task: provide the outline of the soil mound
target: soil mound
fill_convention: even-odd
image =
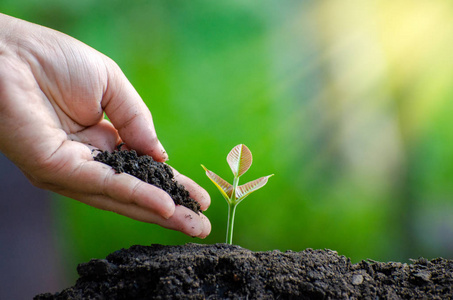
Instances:
[[[425,259],[414,260],[411,264],[395,262],[384,263],[368,260],[353,265],[349,259],[330,250],[315,250],[309,249],[299,252],[281,252],[277,250],[265,252],[255,252],[236,246],[224,244],[206,245],[189,244],[181,246],[164,246],[160,245],[142,246],[134,246],[114,252],[103,259],[94,259],[78,266],[79,278],[74,286],[55,294],[42,294],[35,297],[36,300],[53,299],[451,299],[453,295],[453,261],[440,258],[429,261]]]

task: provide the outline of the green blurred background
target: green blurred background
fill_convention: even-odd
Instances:
[[[256,251],[276,249],[300,251],[306,248],[329,248],[349,257],[355,262],[364,259],[407,261],[411,258],[453,257],[453,1],[247,1],[159,0],[123,1],[89,0],[69,1],[1,0],[1,12],[62,31],[84,42],[115,60],[135,87],[152,112],[157,132],[170,157],[169,164],[202,185],[211,194],[212,204],[206,214],[212,222],[212,234],[204,240],[193,239],[182,234],[89,207],[54,195],[55,238],[70,282],[76,277],[75,265],[93,258],[102,258],[112,251],[138,244],[216,243],[225,241],[227,204],[205,175],[200,163],[229,181],[231,176],[225,158],[231,148],[240,143],[247,144],[254,156],[254,163],[241,182],[274,173],[267,186],[252,195],[237,208],[234,243]]]

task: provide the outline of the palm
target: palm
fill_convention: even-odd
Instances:
[[[82,142],[96,143],[97,139],[89,133],[83,132],[88,129],[93,130],[93,126],[98,126],[103,119],[103,109],[110,110],[109,101],[112,97],[108,84],[118,84],[114,81],[115,76],[122,76],[121,71],[110,59],[81,43],[68,37],[63,43],[57,37],[46,39],[43,43],[43,47],[46,51],[37,51],[30,47],[30,53],[23,56],[29,61],[31,74],[30,78],[31,84],[35,86],[34,94],[41,99],[41,104],[48,104],[45,111],[46,121],[55,128],[61,129],[72,139]],[[100,147],[112,147],[116,141],[116,136],[113,141],[100,141]],[[118,113],[108,111],[111,118],[118,118]],[[135,97],[139,98],[131,86],[128,87]],[[146,110],[142,106],[140,110]],[[113,130],[110,134],[115,133]]]

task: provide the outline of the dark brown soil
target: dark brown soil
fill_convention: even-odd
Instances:
[[[209,245],[188,244],[183,246],[135,246],[112,253],[105,259],[95,259],[78,266],[80,277],[74,286],[54,295],[44,294],[36,296],[35,300],[54,299],[453,299],[453,261],[440,258],[429,261],[425,259],[414,260],[412,264],[394,262],[384,263],[368,260],[353,265],[349,259],[330,250],[315,250],[309,249],[299,252],[286,251],[254,252],[240,247],[223,244]]]
[[[138,156],[135,150],[120,150],[121,144],[116,151],[111,152],[96,150],[98,152],[94,158],[95,160],[106,164],[110,166],[118,173],[127,173],[164,190],[169,194],[177,205],[182,205],[192,210],[197,213],[201,212],[199,203],[189,197],[189,192],[180,184],[175,181],[173,171],[167,164],[154,161],[152,157],[146,155],[142,156]]]

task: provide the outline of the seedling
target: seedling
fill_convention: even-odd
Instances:
[[[234,147],[227,156],[227,161],[231,169],[234,176],[233,183],[232,185],[202,165],[209,179],[214,183],[228,203],[228,217],[226,241],[228,244],[232,244],[234,220],[237,205],[244,199],[253,192],[264,186],[272,175],[265,176],[242,185],[238,186],[240,176],[244,174],[250,167],[252,163],[252,153],[245,145],[241,144]]]

